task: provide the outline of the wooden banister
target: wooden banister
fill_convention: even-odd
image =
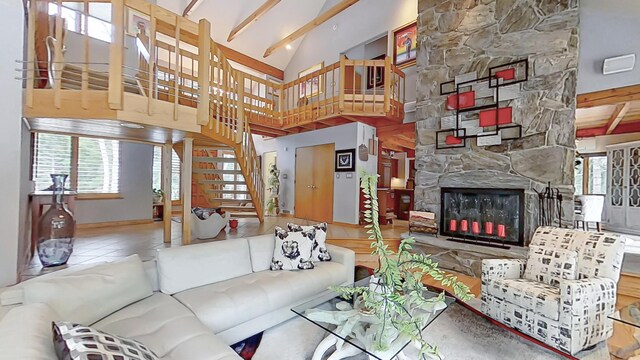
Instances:
[[[111,109],[119,110],[123,110],[123,74],[124,52],[124,5],[123,0],[112,0],[111,14],[112,28],[112,41],[110,45],[109,72],[109,80],[108,101]]]
[[[205,19],[201,19],[199,23],[198,70],[198,81],[199,89],[198,93],[197,122],[200,125],[205,125],[209,123],[210,119],[210,103],[209,88],[211,80],[210,76],[211,72],[211,56],[210,23]]]

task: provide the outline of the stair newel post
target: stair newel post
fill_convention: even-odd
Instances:
[[[341,55],[340,60],[340,75],[339,73],[340,78],[339,85],[339,112],[343,112],[344,111],[345,103],[344,92],[345,94],[345,69],[346,57],[343,55]]]
[[[392,97],[391,89],[391,85],[392,81],[391,76],[391,59],[388,55],[385,59],[385,65],[384,72],[385,70],[384,95],[384,110],[386,114],[390,111],[391,103],[391,95]]]
[[[163,198],[163,239],[164,243],[171,243],[172,202],[171,198],[172,178],[172,143],[169,141],[163,145],[162,152],[162,190],[164,195]]]
[[[198,83],[199,85],[197,115],[197,123],[200,125],[206,125],[210,122],[209,111],[210,107],[209,86],[211,79],[210,80],[211,57],[210,22],[205,19],[201,19],[199,22],[198,49]]]
[[[124,6],[124,0],[112,0],[111,14],[112,30],[112,41],[110,45],[108,92],[108,101],[110,109],[119,110],[123,110],[123,74],[124,52]]]
[[[193,161],[192,157],[193,153],[193,138],[184,138],[182,165],[181,180],[183,210],[182,229],[182,245],[189,245],[191,242],[191,207],[192,185],[192,177]]]
[[[54,69],[60,69],[53,72],[52,76],[54,80],[54,105],[57,109],[61,109],[62,93],[61,89],[62,77],[62,70],[64,66],[62,53],[63,31],[62,6],[62,0],[57,0],[57,11],[55,19],[55,38],[56,40],[54,48]]]
[[[236,143],[241,143],[243,139],[245,126],[244,109],[244,103],[245,83],[244,74],[238,71],[236,74],[237,86],[237,105],[236,138]]]

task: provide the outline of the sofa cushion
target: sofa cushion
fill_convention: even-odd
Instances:
[[[252,267],[253,272],[268,270],[270,269],[271,262],[274,252],[275,243],[274,236],[270,234],[255,236],[247,238],[250,250]]]
[[[143,344],[137,341],[117,336],[100,331],[90,327],[75,324],[68,322],[61,321],[52,323],[53,341],[57,356],[59,360],[85,360],[94,359],[117,360],[121,359],[134,360],[158,360],[157,356]]]
[[[311,240],[313,241],[312,254],[312,261],[331,261],[331,256],[329,253],[325,244],[327,235],[327,222],[323,222],[313,225],[309,226],[305,226],[289,223],[287,225],[288,230],[297,232],[308,231],[315,229],[315,237]]]
[[[30,304],[11,309],[0,322],[0,360],[48,360],[57,359],[51,338],[51,322],[59,320],[59,315],[49,306],[45,304]]]
[[[329,286],[342,284],[348,280],[348,271],[352,271],[340,263],[332,262],[317,263],[316,269],[305,271],[262,271],[233,279],[185,291],[174,295],[176,299],[188,307],[208,327],[216,333],[226,330],[269,312],[298,302],[326,290]]]
[[[160,249],[157,258],[159,283],[161,291],[167,294],[172,294],[189,289],[229,279],[248,274],[252,272],[249,248],[247,239],[234,239],[174,248]]]
[[[311,259],[312,253],[312,240],[315,236],[316,230],[312,229],[307,231],[293,232],[275,226],[275,242],[272,262],[270,266],[271,270],[306,270],[314,268],[314,264]]]
[[[535,246],[531,246],[527,256],[526,267],[523,278],[540,282],[557,287],[562,280],[575,280],[577,269],[577,253],[573,251],[561,249],[547,249]]]
[[[113,314],[94,324],[94,328],[116,335],[133,339],[144,344],[163,360],[239,360],[240,358],[232,349],[225,344],[197,319],[194,314],[172,297],[161,293],[157,293],[152,296],[135,303]]]
[[[71,273],[65,276],[53,277],[43,280],[23,284],[24,304],[41,303],[48,303],[64,320],[86,325],[90,324],[126,306],[131,303],[152,295],[152,286],[147,276],[142,263],[138,255],[133,255],[121,260],[96,266],[84,270]]]
[[[550,285],[535,281],[524,279],[497,279],[490,281],[487,287],[487,291],[490,295],[503,300],[520,307],[534,310],[534,312],[556,321],[559,319],[560,300],[560,289]]]

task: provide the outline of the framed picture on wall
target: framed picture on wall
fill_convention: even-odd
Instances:
[[[367,89],[371,89],[375,87],[377,88],[384,86],[384,75],[385,71],[384,67],[370,66],[372,67],[367,67]],[[384,60],[386,56],[384,54],[371,59],[374,60]]]
[[[355,171],[355,159],[356,149],[348,149],[344,150],[335,150],[335,172],[351,172]]]
[[[416,63],[417,53],[417,21],[412,22],[394,30],[392,39],[393,43],[393,56],[394,64],[400,68],[405,68],[413,65]]]
[[[308,98],[319,95],[322,91],[324,80],[324,75],[319,75],[303,81],[299,85],[299,98]],[[324,62],[322,62],[300,72],[298,78],[302,78],[314,72],[321,70],[324,66]]]

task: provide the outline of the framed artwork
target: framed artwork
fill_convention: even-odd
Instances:
[[[384,86],[384,79],[385,67],[367,67],[367,83],[366,88],[369,89],[376,88]],[[383,54],[372,59],[373,60],[384,60],[386,55]]]
[[[348,149],[344,150],[335,150],[335,172],[351,172],[355,171],[355,159],[356,149]]]
[[[322,91],[324,80],[324,75],[320,75],[309,79],[299,84],[299,98],[308,98],[319,95]],[[300,72],[299,73],[299,78],[301,78],[316,71],[321,70],[324,66],[324,62],[322,62]]]
[[[149,36],[151,27],[150,22],[150,18],[146,15],[136,11],[130,8],[127,8],[127,23],[126,34],[135,37],[140,33],[143,33],[144,35]]]
[[[393,33],[393,56],[394,64],[400,68],[404,68],[415,64],[417,56],[417,21],[412,22],[394,30]]]

